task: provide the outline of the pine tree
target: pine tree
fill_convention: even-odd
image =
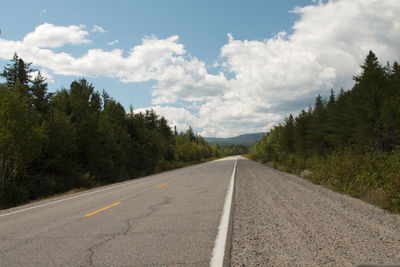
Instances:
[[[44,81],[47,79],[42,76],[40,70],[37,75],[33,81],[30,89],[32,93],[33,100],[33,104],[35,108],[39,113],[40,114],[44,114],[48,112],[49,108],[49,100],[52,95],[52,94],[47,93],[48,88],[48,84]]]
[[[353,99],[353,104],[356,110],[356,114],[358,121],[357,126],[357,139],[361,140],[362,145],[367,146],[377,146],[381,149],[386,150],[384,131],[384,124],[381,117],[383,102],[388,90],[388,86],[386,78],[385,69],[380,64],[375,54],[371,51],[370,51],[361,67],[362,71],[361,75],[353,77],[356,83],[352,91]]]
[[[299,115],[299,116],[295,118],[295,126],[294,141],[294,145],[296,153],[300,155],[304,158],[305,158],[309,155],[311,144],[310,146],[310,141],[309,134],[310,136],[311,118],[311,113],[304,110],[302,110]]]
[[[295,132],[294,125],[294,119],[291,113],[288,118],[286,118],[282,129],[282,133],[280,142],[282,151],[288,153],[293,153],[294,151],[294,136]]]
[[[400,65],[395,61],[388,74],[389,84],[389,90],[388,94],[383,103],[381,118],[383,122],[385,130],[384,137],[385,135],[385,143],[387,147],[387,150],[393,150],[396,146],[400,145]]]
[[[193,130],[191,126],[189,126],[188,130],[186,132],[186,137],[188,138],[190,142],[196,142],[196,137]]]
[[[6,79],[7,86],[9,90],[13,89],[17,81],[23,85],[28,86],[31,81],[31,73],[35,71],[35,70],[30,68],[30,67],[32,63],[25,63],[22,59],[18,57],[17,53],[14,53],[13,59],[10,61],[14,62],[11,64],[7,64],[7,65],[4,69],[4,70],[0,75],[1,76]]]
[[[327,124],[326,126],[327,120],[327,116],[326,101],[319,94],[316,98],[314,108],[312,113],[311,128],[310,134],[311,142],[313,143],[314,151],[317,155],[322,155],[328,151],[328,145],[326,140]]]

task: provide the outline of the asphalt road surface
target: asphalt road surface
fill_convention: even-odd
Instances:
[[[232,157],[163,173],[58,198],[54,198],[7,210],[0,211],[0,266],[210,266],[221,266],[212,260],[222,229],[222,218],[226,217],[226,202],[236,158]],[[400,262],[400,216],[391,214],[358,200],[334,192],[293,175],[281,172],[239,157],[237,162],[233,209],[230,215],[232,231],[228,231],[224,257],[233,266],[350,266],[363,263],[379,263],[392,264]]]
[[[222,212],[236,157],[187,167],[126,182],[58,198],[54,198],[7,210],[0,211],[0,266],[106,266],[181,265],[208,266],[212,255]]]
[[[352,266],[364,263],[375,264],[400,264],[400,216],[391,214],[357,199],[337,193],[303,179],[297,176],[275,170],[255,162],[240,158],[237,163],[235,195],[235,208],[234,212],[231,260],[232,266]]]

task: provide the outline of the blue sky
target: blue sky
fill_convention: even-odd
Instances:
[[[76,56],[80,56],[86,53],[88,49],[95,48],[112,49],[106,43],[119,40],[114,46],[122,49],[126,52],[135,45],[140,44],[143,37],[155,34],[158,38],[166,38],[173,35],[179,35],[181,41],[189,53],[211,65],[218,57],[221,48],[228,40],[227,34],[232,33],[237,39],[263,39],[268,38],[283,30],[289,30],[297,15],[289,12],[295,7],[310,3],[310,1],[293,0],[287,1],[276,0],[270,1],[244,1],[240,0],[218,1],[207,0],[197,1],[192,0],[166,1],[161,0],[155,1],[144,0],[140,1],[17,1],[2,2],[2,9],[7,11],[2,14],[2,38],[13,40],[21,40],[28,33],[33,31],[35,27],[44,23],[49,23],[60,26],[77,25],[86,25],[89,30],[94,25],[100,25],[106,32],[101,34],[95,34],[91,35],[92,44],[84,46],[65,46],[59,51],[66,51]],[[94,84],[97,89],[105,89],[128,109],[131,104],[136,108],[148,107],[150,103],[150,94],[149,89],[155,82],[146,82],[138,84],[124,84],[115,79],[86,77]],[[54,83],[49,85],[53,91],[69,85],[76,77],[55,76]],[[8,62],[3,60],[1,66]]]
[[[350,0],[326,1],[297,0],[243,1],[146,0],[145,1],[5,1],[2,5],[0,45],[0,66],[5,66],[15,49],[21,57],[31,61],[49,77],[51,92],[67,86],[75,79],[85,77],[99,90],[105,89],[127,108],[132,104],[135,109],[153,108],[182,130],[191,125],[201,134],[207,136],[230,136],[247,132],[266,131],[290,113],[295,113],[311,104],[317,93],[327,95],[331,88],[352,87],[351,77],[359,72],[359,66],[369,49],[373,49],[382,61],[398,59],[399,35],[393,32],[397,31],[398,18],[386,10],[399,10],[397,1]],[[114,68],[109,73],[106,68]]]

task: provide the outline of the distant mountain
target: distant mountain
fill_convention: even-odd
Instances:
[[[221,146],[238,145],[243,145],[247,146],[251,145],[254,141],[260,140],[266,133],[264,132],[262,133],[245,134],[234,137],[226,138],[207,137],[203,137],[208,143],[213,144],[217,144]]]

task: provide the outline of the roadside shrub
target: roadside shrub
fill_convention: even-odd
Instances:
[[[322,182],[327,180],[326,165],[327,167],[326,159],[315,156],[308,159],[306,165],[307,165],[307,169],[311,170],[311,181],[316,184],[321,184]]]
[[[388,160],[387,169],[385,173],[384,182],[384,189],[387,194],[388,202],[388,209],[394,212],[400,213],[400,147],[397,147],[392,153]]]
[[[360,167],[362,163],[362,157],[354,153],[348,149],[339,149],[327,156],[321,157],[315,156],[308,159],[307,162],[307,167],[312,171],[312,182],[318,184],[325,184],[337,191],[343,192],[354,196],[359,195],[360,184],[356,177],[359,172]]]
[[[385,179],[386,175],[389,165],[390,154],[380,151],[375,151],[373,152],[368,152],[363,155],[362,159],[362,163],[356,177],[357,182],[362,185],[376,189],[384,187]]]
[[[297,173],[302,177],[310,180],[314,183],[324,185],[336,191],[360,198],[367,202],[371,203],[393,212],[400,213],[400,147],[397,147],[393,152],[386,152],[371,149],[367,152],[362,154],[349,148],[343,149],[338,149],[331,153],[323,156],[319,156],[315,155],[306,159],[298,155],[283,153],[279,153],[276,158],[268,163],[268,166],[287,172]],[[263,162],[256,156],[250,154],[251,158]]]
[[[156,167],[154,171],[154,173],[157,173],[168,170],[175,168],[175,164],[172,163],[172,162],[164,160],[165,159],[160,159],[162,160],[159,160]]]
[[[95,185],[96,185],[96,180],[94,176],[93,176],[88,172],[86,173],[81,175],[80,177],[79,184],[80,182],[80,187],[89,188]]]

